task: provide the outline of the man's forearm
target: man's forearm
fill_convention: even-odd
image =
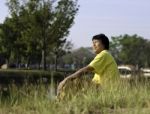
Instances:
[[[67,77],[67,79],[73,79],[81,76],[82,72],[80,71],[78,71],[74,73]]]
[[[88,67],[84,67],[77,71],[71,75],[67,77],[67,81],[69,79],[73,79],[81,76],[86,73],[90,71],[93,71],[93,69],[87,66]]]
[[[61,91],[63,87],[68,80],[76,78],[82,76],[82,74],[86,74],[85,73],[90,71],[90,72],[94,70],[95,69],[89,66],[85,66],[87,67],[82,68],[76,72],[71,75],[67,77],[61,82],[60,83],[57,90],[57,94],[59,94]]]

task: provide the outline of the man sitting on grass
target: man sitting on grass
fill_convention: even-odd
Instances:
[[[72,79],[79,77],[88,72],[94,72],[95,74],[92,80],[93,83],[97,85],[103,85],[105,82],[110,81],[108,82],[116,80],[119,78],[119,74],[118,70],[117,65],[114,59],[108,51],[109,49],[109,41],[108,37],[103,34],[100,34],[98,35],[93,36],[92,40],[93,44],[93,49],[96,54],[96,57],[92,60],[90,64],[80,69],[71,75],[65,78],[58,86],[57,92],[57,96],[59,96],[61,93],[66,82]]]

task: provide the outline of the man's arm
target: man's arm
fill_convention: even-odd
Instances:
[[[68,79],[66,80],[75,78],[79,77],[84,74],[88,72],[92,72],[94,69],[94,68],[90,66],[85,66],[87,67],[84,67],[80,69],[71,75],[65,78]]]
[[[82,74],[84,74],[88,72],[92,72],[94,69],[94,68],[90,66],[85,66],[87,67],[84,67],[80,69],[71,75],[67,77],[61,82],[60,83],[57,90],[57,94],[59,94],[65,84],[68,80],[76,78],[82,76]]]

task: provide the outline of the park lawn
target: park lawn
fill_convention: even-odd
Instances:
[[[82,89],[80,84],[79,90],[77,85],[69,85],[68,83],[68,87],[66,91],[66,95],[63,100],[57,100],[55,96],[54,97],[53,85],[51,84],[47,86],[41,84],[34,86],[36,85],[25,85],[22,87],[16,87],[15,85],[11,85],[8,89],[0,93],[0,114],[123,114],[149,114],[150,112],[150,85],[149,81],[135,81],[131,82],[127,81],[119,81],[121,82],[109,83],[108,83],[102,87],[98,89],[97,89],[93,86],[89,86],[89,83],[84,82],[83,84],[82,82]]]

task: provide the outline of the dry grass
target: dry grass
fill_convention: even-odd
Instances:
[[[88,82],[88,83],[84,81],[80,82],[76,81],[72,85],[72,82],[67,84],[64,97],[63,100],[59,101],[55,99],[54,93],[52,85],[48,87],[46,87],[43,85],[34,86],[30,85],[26,85],[23,87],[17,87],[12,85],[9,89],[0,93],[0,99],[1,97],[0,106],[0,114],[123,114],[149,114],[150,112],[150,84],[147,80],[147,82],[132,82],[124,81],[113,83],[111,82],[106,84],[102,87],[96,88],[98,87],[94,86]]]

